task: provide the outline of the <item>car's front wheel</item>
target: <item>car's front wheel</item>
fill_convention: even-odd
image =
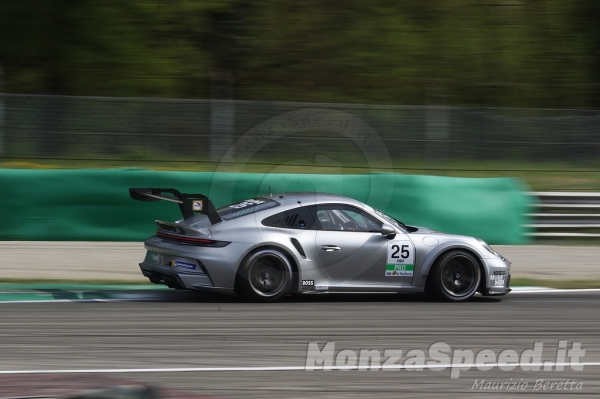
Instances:
[[[428,291],[439,299],[451,301],[463,301],[472,297],[478,289],[481,277],[481,272],[477,261],[473,256],[466,252],[462,251],[452,251],[443,255],[437,259],[430,272],[427,281]]]
[[[243,262],[238,273],[238,280],[237,289],[238,293],[247,299],[257,302],[275,302],[279,300],[289,291],[292,280],[292,268],[290,263],[286,256],[279,251],[274,249],[266,248],[250,254]]]

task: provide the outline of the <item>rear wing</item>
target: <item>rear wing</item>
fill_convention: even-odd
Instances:
[[[187,194],[171,188],[129,188],[131,199],[149,202],[164,200],[177,203],[184,218],[192,217],[196,212],[207,215],[211,224],[216,224],[222,221],[210,199],[202,194]]]

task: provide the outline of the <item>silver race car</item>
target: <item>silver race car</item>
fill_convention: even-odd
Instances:
[[[184,218],[176,222],[157,221],[156,234],[145,241],[146,257],[140,265],[142,273],[154,283],[180,289],[235,292],[252,301],[275,302],[287,294],[347,292],[423,292],[443,300],[465,301],[478,292],[484,295],[503,295],[510,292],[510,263],[483,241],[472,237],[440,233],[421,227],[409,226],[359,201],[336,195],[317,193],[291,193],[253,198],[216,209],[206,196],[199,194],[184,194],[174,189],[132,188],[129,193],[133,199],[145,201],[167,200],[178,204]]]

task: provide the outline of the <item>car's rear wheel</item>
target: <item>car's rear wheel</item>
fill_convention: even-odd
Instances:
[[[473,256],[466,252],[462,251],[452,251],[443,255],[436,261],[429,274],[427,282],[428,287],[428,291],[439,299],[450,301],[463,301],[472,297],[477,290],[481,279],[481,271],[477,261]]]
[[[281,299],[290,289],[292,278],[292,268],[290,262],[284,254],[274,249],[266,248],[250,254],[243,262],[238,273],[238,284],[237,289],[238,293],[247,299],[257,302],[275,302]]]

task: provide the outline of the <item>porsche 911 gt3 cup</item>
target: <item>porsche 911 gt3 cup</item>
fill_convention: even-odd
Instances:
[[[510,263],[483,241],[472,237],[440,233],[423,227],[409,226],[359,201],[336,195],[320,193],[291,193],[252,198],[216,209],[206,196],[199,194],[184,194],[174,189],[146,188],[132,188],[129,193],[133,199],[145,201],[167,200],[178,204],[184,218],[176,222],[158,221],[155,235],[145,241],[146,257],[140,265],[142,273],[154,283],[167,285],[172,288],[236,293],[252,301],[275,302],[287,294],[349,292],[423,292],[443,300],[460,301],[469,299],[477,292],[486,295],[503,295],[510,292]]]

